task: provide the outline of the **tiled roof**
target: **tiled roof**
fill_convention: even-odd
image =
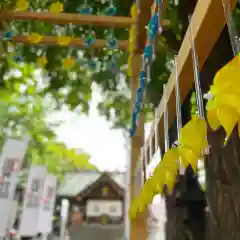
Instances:
[[[75,173],[70,173],[66,174],[63,181],[60,185],[58,189],[57,195],[60,196],[67,196],[72,197],[70,196],[75,196],[78,194],[88,186],[92,184],[101,177],[103,173],[102,172],[94,171],[83,171]],[[111,178],[121,187],[124,188],[125,186],[125,173],[114,172],[112,173],[108,173]]]

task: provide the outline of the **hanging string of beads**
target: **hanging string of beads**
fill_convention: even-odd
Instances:
[[[88,4],[88,0],[84,0],[84,3],[80,6],[77,8],[77,12],[81,14],[90,15],[92,15],[93,11],[93,8]]]
[[[154,14],[150,21],[148,25],[148,42],[144,50],[143,63],[143,69],[140,73],[139,84],[137,91],[135,106],[133,107],[132,120],[130,131],[130,136],[133,137],[136,131],[138,125],[138,121],[142,105],[144,90],[146,83],[144,82],[148,81],[149,83],[151,76],[151,72],[150,72],[154,54],[153,44],[156,38],[158,31],[159,25],[158,18],[157,14]]]
[[[109,6],[104,9],[103,14],[107,16],[112,16],[116,15],[117,9],[115,5],[113,0],[110,0],[109,4],[110,2]]]

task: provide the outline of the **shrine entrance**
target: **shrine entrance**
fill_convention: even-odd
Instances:
[[[70,173],[66,175],[64,180],[59,188],[57,197],[56,212],[62,199],[68,199],[69,203],[69,222],[67,227],[69,235],[72,240],[83,239],[96,239],[109,240],[124,239],[124,190],[125,186],[124,175],[123,173],[111,173],[105,172],[101,173],[96,171],[84,171],[76,173]]]

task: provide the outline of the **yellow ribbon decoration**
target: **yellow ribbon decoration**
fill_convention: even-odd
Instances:
[[[181,163],[185,168],[190,164],[191,165],[193,169],[196,173],[198,160],[201,158],[203,153],[208,146],[207,137],[207,125],[206,121],[197,116],[194,116],[180,131],[180,137],[179,142],[180,144],[178,148],[178,152]]]
[[[58,36],[57,39],[58,44],[61,46],[66,46],[70,44],[72,40],[72,38],[68,36]]]
[[[37,58],[37,64],[40,66],[44,67],[48,62],[47,58],[45,57],[47,56],[41,56]]]
[[[214,131],[221,127],[223,127],[226,133],[226,142],[237,123],[240,123],[240,90],[239,86],[240,64],[240,55],[237,55],[227,64],[218,71],[215,76],[211,87],[209,92],[205,96],[208,100],[206,110],[207,108],[207,119],[210,126]],[[239,135],[240,137],[240,131],[238,131]]]
[[[202,157],[204,150],[208,147],[207,136],[207,125],[206,121],[196,116],[195,116],[181,129],[180,133],[179,146],[172,148],[164,154],[163,158],[154,171],[152,177],[148,179],[144,185],[142,190],[139,195],[132,203],[131,207],[129,211],[129,215],[131,219],[135,218],[137,213],[143,211],[147,205],[151,202],[154,196],[155,195],[163,192],[164,187],[167,187],[168,195],[172,193],[176,182],[176,178],[179,170],[179,166],[180,162],[186,169],[190,164],[196,173],[199,159]]]
[[[54,14],[59,14],[63,12],[64,11],[64,7],[62,3],[58,2],[54,2],[56,3],[52,3],[49,8],[49,12],[53,13]]]
[[[29,4],[27,0],[19,0],[16,2],[15,11],[24,11],[28,10],[29,6]]]
[[[31,34],[27,37],[27,39],[28,41],[33,44],[37,44],[41,42],[43,38],[43,36],[42,36],[37,33],[33,33]]]
[[[75,63],[75,60],[72,58],[66,58],[64,59],[63,60],[63,67],[67,69],[69,69],[73,67]]]
[[[152,202],[153,198],[156,194],[162,193],[164,186],[166,186],[169,193],[171,193],[172,192],[174,188],[179,167],[179,163],[178,158],[179,160],[178,152],[177,148],[172,148],[167,152],[165,153],[163,158],[162,160],[155,169],[153,174],[151,178],[150,178],[146,181],[140,194],[133,202],[131,206],[129,211],[129,215],[130,219],[132,219],[136,217],[137,212],[142,212],[146,207],[146,206]]]

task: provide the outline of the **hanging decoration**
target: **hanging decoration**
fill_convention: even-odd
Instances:
[[[67,46],[71,43],[72,39],[72,37],[69,37],[74,35],[74,26],[71,24],[69,24],[68,28],[63,31],[65,31],[64,33],[69,35],[71,36],[59,36],[62,41],[63,39],[62,43],[60,40],[59,44],[62,46]],[[67,55],[68,56],[64,58],[62,64],[63,64],[63,68],[68,69],[69,69],[73,68],[76,62],[75,58],[72,57],[73,50],[72,46],[71,48],[69,47],[68,49],[69,51]]]
[[[36,63],[38,67],[45,68],[45,66],[46,66],[48,62],[47,55],[47,46],[43,46],[43,48],[39,51],[37,53]]]
[[[139,87],[137,90],[137,93],[135,105],[133,108],[132,119],[131,127],[130,132],[130,136],[133,137],[137,128],[139,115],[140,113],[141,105],[142,107],[143,95],[145,86],[146,78],[146,74],[144,70],[143,70],[140,72]]]
[[[158,13],[158,30],[159,34],[161,34],[163,30],[161,24],[161,12],[163,1],[164,0],[156,0],[157,7]]]
[[[96,38],[95,35],[95,33],[92,29],[89,34],[88,33],[86,40],[85,38],[85,43],[86,47],[91,47],[94,42]]]
[[[15,55],[13,59],[16,63],[19,63],[24,61],[24,57],[19,55]]]
[[[154,41],[157,35],[159,27],[159,20],[158,20],[159,18],[157,13],[155,13],[151,19],[148,25],[148,38],[150,41]]]
[[[111,28],[110,33],[107,40],[107,47],[112,50],[115,50],[117,49],[118,45],[117,40],[114,35],[114,29],[112,29]],[[116,56],[113,55],[113,51],[112,51],[112,55],[109,60],[109,63],[107,65],[108,69],[114,73],[117,73],[118,70],[118,66]]]
[[[18,0],[16,3],[15,7],[15,11],[23,11],[21,12],[26,11],[29,9],[29,4],[28,0]]]
[[[144,54],[144,66],[142,71],[140,72],[139,87],[137,90],[137,95],[135,105],[133,109],[132,118],[132,123],[130,131],[130,135],[131,137],[134,136],[136,130],[138,125],[138,121],[140,110],[142,105],[144,90],[145,86],[145,82],[148,81],[149,83],[151,77],[150,68],[152,60],[152,56],[153,52],[152,47],[153,46],[149,45],[145,47]]]
[[[12,31],[8,31],[4,33],[3,36],[3,40],[6,41],[10,41],[11,40],[13,36],[13,32]]]
[[[75,59],[71,57],[67,57],[63,59],[63,66],[65,69],[69,69],[73,68],[75,63]]]
[[[108,16],[114,16],[115,15],[117,10],[115,6],[112,4],[104,10],[104,14]]]
[[[88,4],[88,0],[84,0],[84,4],[78,7],[77,10],[78,13],[86,15],[92,15],[93,13],[93,8]]]
[[[115,56],[111,56],[110,60],[108,64],[108,68],[111,72],[116,74],[118,71],[119,70],[117,60]]]
[[[208,147],[207,136],[207,125],[205,119],[199,76],[196,51],[194,41],[190,30],[190,35],[192,46],[192,57],[194,69],[194,77],[197,96],[198,115],[194,116],[184,127],[181,127],[182,123],[181,122],[180,106],[180,102],[177,104],[178,124],[178,140],[173,147],[169,149],[168,125],[167,102],[166,96],[164,93],[164,103],[165,107],[164,116],[164,123],[165,153],[162,160],[155,169],[153,175],[146,181],[140,194],[133,202],[129,212],[129,215],[131,219],[135,217],[137,213],[143,211],[148,204],[152,202],[153,197],[157,194],[165,193],[166,189],[168,194],[171,194],[174,188],[180,164],[185,168],[191,165],[195,173],[197,170],[198,162],[202,157]],[[145,57],[151,56],[149,48],[145,53]],[[178,100],[180,101],[179,92],[177,90]],[[154,38],[154,34],[150,34],[153,40]],[[225,80],[227,75],[225,73]]]
[[[35,33],[31,33],[27,38],[28,41],[33,44],[37,44],[41,42],[43,38],[44,37],[39,34],[34,32]]]
[[[108,37],[107,42],[108,48],[112,49],[116,49],[118,45],[117,40],[114,33],[114,29],[112,28],[110,31],[110,33]],[[117,9],[114,5],[113,0],[110,0],[110,4],[109,7],[107,7],[104,11],[105,15],[110,16],[114,16],[116,13]]]
[[[95,60],[94,59],[90,59],[89,61],[88,59],[87,65],[89,69],[89,70],[94,71],[96,70],[97,64]]]
[[[190,24],[189,32],[189,36],[192,46],[192,57],[194,74],[195,90],[196,88],[197,106],[198,111],[197,115],[193,116],[191,120],[180,130],[180,137],[178,141],[178,150],[182,165],[186,168],[190,164],[194,172],[198,171],[197,170],[198,162],[202,158],[204,153],[206,153],[206,149],[208,149],[207,134],[207,124],[205,120],[205,115],[204,111],[203,100],[200,82],[198,63],[196,51],[195,44],[192,34],[192,29],[191,20],[189,16],[189,26]]]
[[[72,39],[72,37],[68,36],[58,36],[57,39],[58,44],[61,46],[67,46],[71,43]]]
[[[55,14],[59,14],[63,12],[64,10],[64,5],[62,3],[58,2],[55,2],[51,4],[49,8],[49,12]]]
[[[149,25],[148,31],[149,35],[148,42],[144,50],[144,57],[143,55],[144,65],[143,70],[140,74],[140,82],[139,87],[137,90],[137,96],[135,105],[133,110],[132,117],[132,123],[130,131],[130,137],[134,136],[138,123],[139,113],[141,108],[143,97],[144,89],[145,85],[145,81],[149,82],[151,78],[151,66],[153,59],[153,55],[154,51],[153,46],[152,44],[156,36],[157,32],[157,28],[155,26],[153,29],[153,25],[151,23],[152,19],[151,18]],[[152,31],[151,35],[150,31]]]
[[[236,57],[221,69],[217,73],[214,78],[213,84],[211,87],[209,92],[205,96],[206,99],[208,99],[207,106],[207,116],[208,122],[211,128],[215,131],[221,127],[223,127],[226,133],[226,142],[230,136],[232,132],[234,127],[239,123],[240,115],[240,92],[239,85],[240,63],[240,57],[239,53]],[[240,137],[240,127],[238,127],[239,135]]]
[[[44,55],[42,56],[37,57],[37,65],[41,67],[45,67],[48,62],[47,57]]]
[[[104,8],[103,14],[107,16],[112,16],[116,15],[117,9],[115,5],[114,4],[113,0],[110,0],[110,2],[109,6],[105,9]]]
[[[117,40],[114,36],[114,34],[110,34],[110,36],[108,38],[107,43],[108,41],[107,46],[111,49],[116,49],[118,45],[117,42]]]
[[[235,126],[238,125],[238,133],[240,137],[240,108],[239,104],[240,100],[239,78],[240,70],[240,53],[239,55],[240,47],[239,38],[237,34],[236,27],[232,17],[230,3],[226,1],[223,1],[223,6],[229,32],[233,53],[235,57],[227,64],[218,71],[215,76],[213,81],[213,85],[210,87],[210,91],[203,96],[208,100],[206,108],[207,110],[207,119],[209,124],[211,128],[215,131],[221,127],[225,130],[226,134],[225,144],[226,144]]]

